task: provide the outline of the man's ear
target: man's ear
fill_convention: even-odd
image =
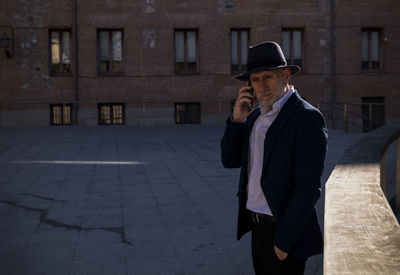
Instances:
[[[282,72],[281,78],[282,84],[286,83],[287,85],[291,76],[291,72],[290,68],[285,68]]]
[[[290,68],[286,68],[284,72],[284,78],[286,82],[288,82],[291,76],[291,70]]]

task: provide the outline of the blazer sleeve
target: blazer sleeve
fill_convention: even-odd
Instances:
[[[236,123],[232,121],[230,117],[226,120],[226,128],[223,137],[221,141],[221,157],[222,163],[225,168],[237,168],[241,167],[242,150],[244,137],[245,126],[245,122],[240,123]]]
[[[327,131],[324,118],[317,109],[312,111],[308,110],[299,116],[300,121],[296,133],[295,141],[294,158],[295,165],[294,172],[294,180],[295,187],[289,199],[284,215],[277,228],[274,238],[274,243],[282,250],[289,253],[301,237],[316,203],[320,196],[321,190],[321,179],[324,167],[327,145]]]

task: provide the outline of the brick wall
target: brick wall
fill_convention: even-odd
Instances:
[[[202,102],[202,123],[220,123],[230,110],[230,102],[236,97],[237,91],[242,83],[231,77],[230,66],[230,28],[250,28],[250,45],[271,39],[281,43],[281,28],[304,28],[304,72],[297,76],[291,81],[298,89],[300,94],[313,104],[331,101],[330,50],[330,0],[306,1],[196,0],[108,0],[96,1],[80,0],[78,6],[79,101],[91,104],[79,104],[79,124],[97,124],[97,103],[117,102],[126,104],[126,124],[159,123],[174,123],[174,102]],[[0,4],[0,33],[14,34],[15,57],[8,59],[0,50],[0,121],[2,125],[14,124],[47,125],[49,120],[49,107],[44,107],[40,113],[33,115],[34,120],[27,114],[35,108],[23,104],[24,114],[9,102],[24,102],[47,103],[74,103],[74,76],[49,76],[49,29],[67,28],[72,30],[72,1],[38,0],[34,1],[18,0],[3,0]],[[384,96],[386,102],[400,102],[395,80],[399,76],[400,43],[395,40],[400,32],[400,24],[395,14],[400,12],[398,0],[378,2],[372,0],[364,1],[351,1],[337,0],[336,36],[337,40],[336,62],[337,66],[337,81],[336,102],[360,102],[363,96]],[[97,32],[98,28],[114,28],[123,29],[123,76],[99,76],[97,72]],[[178,28],[198,29],[198,73],[191,75],[179,75],[174,73],[174,31]],[[383,29],[383,36],[387,38],[383,42],[383,72],[363,74],[360,63],[360,31],[362,27],[379,27]],[[143,118],[142,101],[149,102],[164,102],[165,107],[154,107],[153,111],[146,108],[147,118]],[[386,108],[387,121],[396,120],[400,117],[399,108]],[[72,71],[76,65],[72,56]]]

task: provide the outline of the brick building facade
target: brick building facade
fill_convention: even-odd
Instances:
[[[302,96],[324,112],[329,123],[342,128],[345,108],[349,124],[359,128],[366,127],[360,116],[371,116],[381,124],[400,120],[400,96],[396,81],[400,75],[400,43],[397,38],[400,34],[400,2],[396,0],[377,1],[373,0],[307,0],[303,1],[247,0],[103,0],[99,1],[77,0],[66,1],[44,0],[0,0],[0,32],[3,48],[0,52],[0,125],[41,125],[74,124],[85,125],[108,124],[127,124],[222,123],[231,110],[232,103],[242,83],[231,76],[245,69],[246,47],[269,39],[281,43],[290,63],[302,65],[303,72],[291,81]],[[359,103],[383,103],[363,106]]]

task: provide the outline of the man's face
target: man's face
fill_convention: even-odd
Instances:
[[[285,87],[287,86],[290,76],[290,69],[277,69],[277,70],[257,72],[250,75],[251,84],[255,92],[256,97],[259,103],[264,106],[268,108],[272,107],[272,105],[284,95],[285,91]]]

